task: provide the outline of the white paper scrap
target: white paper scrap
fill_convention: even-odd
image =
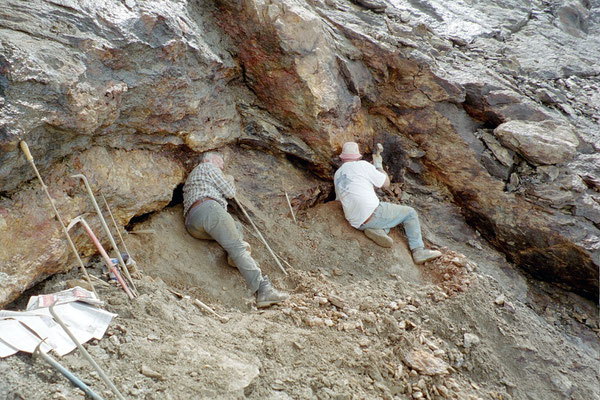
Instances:
[[[12,355],[18,352],[19,350],[11,346],[0,339],[0,358],[4,358]]]
[[[13,347],[25,352],[32,353],[41,341],[41,339],[34,334],[26,327],[17,320],[9,319],[0,320],[0,334],[3,341]],[[43,343],[40,348],[42,352],[47,352],[52,349],[48,344]]]
[[[9,356],[18,351],[32,352],[42,339],[46,340],[41,349],[46,352],[52,349],[60,356],[67,354],[77,347],[64,330],[53,318],[48,307],[22,312],[10,311],[0,311],[0,359]],[[82,302],[75,301],[54,306],[54,311],[80,343],[85,343],[93,338],[102,339],[111,321],[117,314],[111,313]]]
[[[33,331],[41,338],[46,338],[45,342],[60,356],[67,354],[76,348],[76,344],[72,341],[64,331],[51,317],[43,315],[36,315],[28,312],[20,313],[12,312],[14,315],[11,317],[19,321]],[[7,313],[11,313],[11,312],[0,312],[0,318]]]
[[[29,311],[35,309],[78,301],[96,305],[103,305],[104,303],[96,297],[94,293],[78,286],[73,288],[59,292],[44,295],[34,296],[30,298],[26,308]]]
[[[82,343],[86,342],[92,338],[101,339],[113,318],[118,315],[78,302],[74,302],[53,307],[54,311],[65,324],[78,340]],[[48,308],[43,308],[35,311],[51,316]]]

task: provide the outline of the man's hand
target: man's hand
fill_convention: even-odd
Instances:
[[[373,162],[372,162],[376,169],[381,170],[383,169],[383,162],[382,157],[380,154],[374,153],[373,156]]]
[[[232,185],[234,184],[235,180],[235,179],[232,175],[226,174],[228,175],[224,175],[225,180]]]
[[[373,155],[373,164],[377,170],[383,170],[383,163],[381,153],[383,150],[383,146],[379,143],[377,143],[377,150]]]

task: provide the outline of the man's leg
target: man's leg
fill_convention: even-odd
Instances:
[[[200,227],[225,249],[244,278],[251,291],[256,294],[256,304],[258,308],[268,307],[286,300],[289,295],[274,288],[268,276],[263,277],[260,269],[249,253],[249,244],[242,240],[241,225],[236,223],[226,210],[214,201],[209,201],[197,206],[198,210],[194,209],[186,221],[186,227],[190,233],[200,231]]]
[[[385,202],[381,202],[375,211],[371,220],[360,227],[361,230],[370,229],[382,229],[387,233],[392,228],[402,223],[409,243],[409,246],[411,250],[424,246],[422,239],[420,225],[416,211],[411,207]]]
[[[377,244],[382,247],[388,248],[392,247],[393,243],[392,238],[388,234],[389,230],[379,229],[365,228],[367,229],[362,229],[366,236]]]
[[[411,207],[385,202],[381,202],[375,212],[371,221],[361,227],[362,230],[370,228],[383,229],[386,233],[395,226],[402,223],[407,237],[415,264],[421,264],[425,262],[441,256],[441,251],[425,249],[422,238],[420,225],[416,211]]]
[[[190,211],[185,220],[185,225],[186,229],[190,235],[197,239],[206,240],[214,240],[204,229],[200,223],[200,219],[198,215],[195,215],[198,210],[198,206]]]
[[[213,201],[207,201],[194,208],[186,221],[186,228],[191,235],[198,238],[205,238],[196,236],[199,233],[204,232],[219,243],[232,259],[240,272],[246,281],[248,286],[253,293],[257,291],[263,278],[261,271],[256,263],[246,250],[246,245],[239,232],[233,219],[221,205]]]
[[[234,221],[237,229],[240,235],[240,239],[242,239],[247,251],[250,256],[251,254],[251,246],[248,242],[244,241],[243,228],[242,224],[239,221],[235,220]],[[227,255],[227,262],[229,266],[236,268],[236,265],[233,259],[230,255]]]

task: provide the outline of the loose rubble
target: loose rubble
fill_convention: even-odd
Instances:
[[[217,265],[196,266],[205,269],[201,276],[211,281],[221,274],[223,281],[239,282],[233,291],[220,282],[217,294],[209,295],[187,277],[187,286],[162,281],[150,267],[137,284],[140,296],[131,303],[117,286],[98,286],[99,295],[107,302],[106,310],[119,314],[102,340],[89,342],[87,349],[104,367],[127,398],[162,399],[213,398],[267,398],[498,399],[518,399],[530,396],[547,399],[588,399],[590,394],[598,394],[598,319],[581,306],[568,314],[548,303],[540,315],[506,291],[465,254],[442,247],[443,257],[420,267],[410,264],[391,271],[385,267],[400,253],[377,251],[363,236],[337,238],[321,231],[322,212],[327,212],[330,223],[337,217],[325,206],[300,216],[302,227],[280,220],[280,228],[302,232],[310,239],[320,238],[320,246],[336,246],[349,250],[357,239],[370,265],[352,265],[335,254],[316,269],[312,261],[300,262],[312,240],[285,247],[283,241],[271,236],[274,247],[296,262],[287,279],[270,272],[277,284],[291,291],[291,299],[282,305],[258,311],[244,294],[241,278],[227,264],[224,256],[217,257]],[[3,398],[84,399],[83,394],[49,369],[22,354],[2,361],[0,369],[9,385],[0,391]],[[137,258],[142,269],[159,254],[173,259],[168,268],[175,268],[178,262],[191,265],[175,243],[163,243],[153,235],[143,235],[129,246],[136,250],[144,248]],[[103,396],[111,397],[101,380],[75,351],[59,360]],[[78,274],[75,269],[66,275],[57,275],[33,290],[40,293],[60,289]],[[148,220],[141,228],[177,227],[178,209]],[[202,254],[209,260],[220,248],[203,245],[189,255],[191,260]],[[197,297],[216,313],[204,312],[193,302]],[[101,277],[101,262],[90,267],[90,274]],[[519,368],[525,368],[533,377],[522,379]],[[395,244],[410,257],[398,235]],[[422,275],[419,281],[411,281],[414,272]],[[261,263],[261,251],[254,250]]]

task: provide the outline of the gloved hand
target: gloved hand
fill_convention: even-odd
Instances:
[[[225,180],[232,185],[234,184],[235,180],[235,178],[231,175],[228,174],[224,175]]]
[[[373,156],[373,160],[372,162],[376,169],[383,169],[383,162],[382,157],[380,154],[374,153]]]

